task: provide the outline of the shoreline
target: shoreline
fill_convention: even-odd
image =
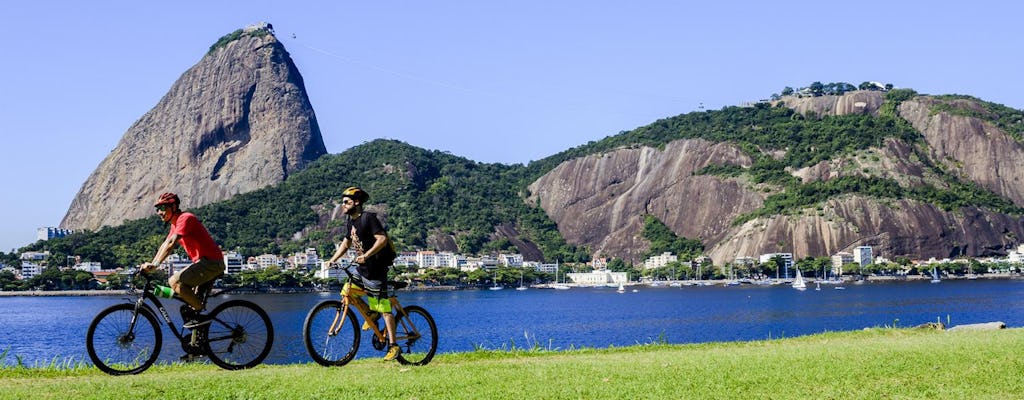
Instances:
[[[75,290],[53,291],[34,290],[26,291],[0,291],[0,298],[7,297],[42,297],[65,296],[122,296],[127,295],[127,290],[115,290],[98,289],[94,290]],[[876,282],[902,282],[930,280],[931,276],[921,275],[907,275],[903,276],[869,276],[862,280],[852,279],[844,279],[841,284],[856,284]],[[329,293],[337,291],[337,289],[315,290],[304,288],[282,288],[278,289],[250,290],[237,290],[233,292],[240,293],[292,294],[299,293]],[[1024,274],[1004,273],[1002,274],[992,274],[978,275],[974,277],[960,276],[946,276],[941,279],[946,280],[1013,280],[1024,279]],[[486,290],[480,287],[428,286],[406,288],[400,291],[446,291],[469,290]],[[728,282],[728,280],[705,280],[697,282],[705,282],[710,285],[721,286]],[[624,286],[651,286],[651,282],[629,282]],[[587,288],[601,286],[578,284],[567,284],[571,287]],[[659,286],[676,282],[693,282],[691,281],[656,281]],[[540,285],[532,285],[532,289],[548,289],[548,287]],[[815,279],[808,279],[807,283],[815,283]],[[827,283],[835,285],[834,280]]]

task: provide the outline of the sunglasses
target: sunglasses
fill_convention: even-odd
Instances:
[[[158,205],[154,207],[160,211],[165,211],[171,208],[169,205]]]
[[[346,205],[352,205],[355,203],[351,200],[349,199],[345,199],[341,201],[341,204]]]

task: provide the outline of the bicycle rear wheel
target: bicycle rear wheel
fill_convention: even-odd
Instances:
[[[273,342],[273,328],[269,317],[265,311],[255,304],[244,300],[230,300],[216,307],[210,314],[211,321],[207,328],[207,339],[204,345],[207,355],[213,363],[224,369],[231,370],[244,369],[254,367],[263,361],[269,353]]]
[[[136,314],[135,304],[126,303],[109,307],[98,314],[91,323],[87,331],[86,344],[88,354],[94,365],[103,372],[113,375],[138,374],[150,367],[157,360],[162,344],[162,332],[153,313],[148,308],[140,308]]]
[[[430,362],[436,351],[438,338],[436,324],[431,315],[424,308],[417,306],[408,306],[404,308],[405,314],[396,317],[396,342],[402,348],[397,360],[404,365],[425,365]]]
[[[343,306],[341,301],[335,300],[327,300],[316,305],[309,313],[304,321],[303,337],[307,351],[316,363],[325,366],[343,366],[353,359],[358,351],[361,334],[354,311],[350,307],[344,315],[342,314]]]

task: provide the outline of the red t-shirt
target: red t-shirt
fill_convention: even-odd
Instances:
[[[223,259],[223,253],[206,229],[199,221],[194,214],[187,212],[183,212],[172,224],[171,229],[168,236],[175,234],[179,235],[179,242],[193,262],[198,262],[201,258],[205,258],[215,260]]]

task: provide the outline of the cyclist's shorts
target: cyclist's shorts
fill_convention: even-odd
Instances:
[[[203,284],[212,281],[225,272],[225,264],[223,259],[213,259],[201,258],[200,260],[180,271],[176,274],[178,278],[172,279],[193,287],[198,287]]]
[[[380,298],[373,296],[368,296],[368,304],[370,309],[377,312],[382,313],[390,313],[391,311],[390,300],[387,298]]]

